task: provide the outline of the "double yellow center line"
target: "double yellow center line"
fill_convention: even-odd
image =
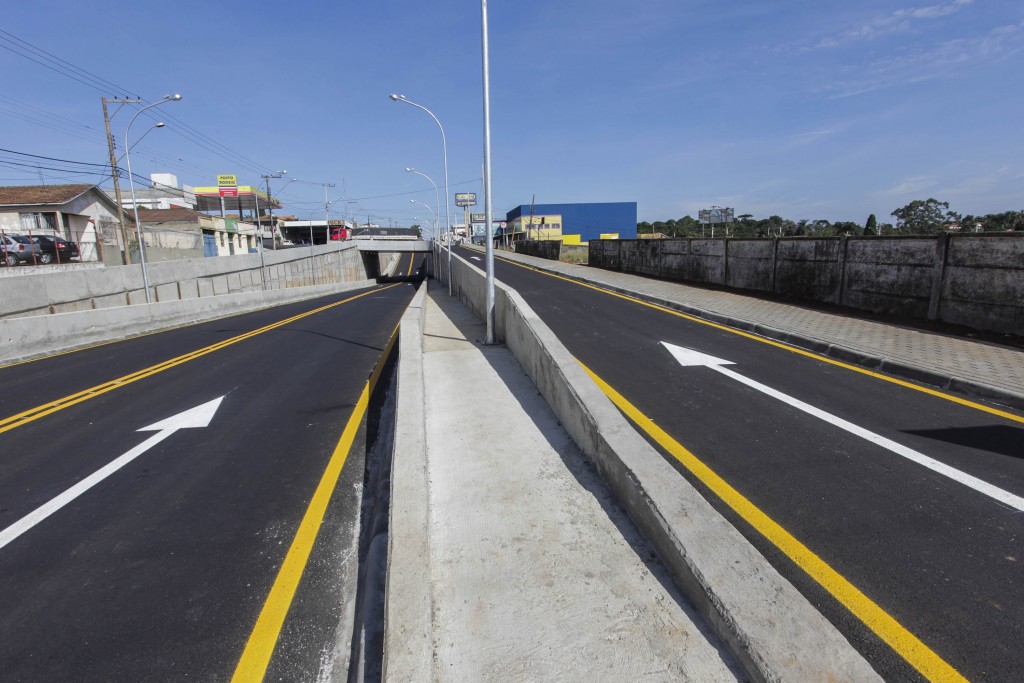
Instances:
[[[0,420],[0,434],[9,431],[74,405],[78,404],[214,352],[313,315],[369,295],[380,292],[399,285],[393,284],[378,289],[374,289],[291,317],[168,360],[149,367],[52,401]]]

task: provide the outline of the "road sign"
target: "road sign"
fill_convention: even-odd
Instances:
[[[233,174],[222,174],[217,176],[218,182],[218,186],[223,187],[232,187],[237,186],[237,176]]]
[[[456,205],[462,207],[471,206],[475,206],[477,202],[477,197],[476,193],[455,193]]]

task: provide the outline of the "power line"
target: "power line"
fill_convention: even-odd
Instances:
[[[130,91],[52,54],[0,28],[0,32],[13,46],[0,44],[5,49],[78,82],[107,94],[114,92],[128,92]],[[171,128],[175,133],[214,154],[255,171],[264,172],[270,169],[206,135],[169,113],[164,112],[164,118],[174,121],[184,129]],[[148,110],[145,114],[154,121],[160,120]],[[136,97],[141,100],[145,102],[144,98]],[[34,57],[40,57],[43,61]]]
[[[58,66],[51,66],[30,57],[9,47],[0,45],[7,49],[55,71],[96,89],[109,94],[113,92],[128,92],[127,90],[99,76],[79,67],[8,32],[0,29],[0,33],[7,37],[8,41],[13,42],[19,49],[26,50]],[[75,72],[92,82],[88,83],[75,76]]]
[[[2,152],[35,158],[66,163],[91,166],[96,166],[108,169],[110,168],[109,164],[99,164],[88,162],[83,162],[56,158],[31,154],[2,148],[0,148],[0,152]]]

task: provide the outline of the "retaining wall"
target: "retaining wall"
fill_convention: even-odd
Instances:
[[[308,248],[264,251],[263,268],[259,253],[221,257],[200,258],[148,263],[147,268],[154,303],[259,291],[355,282],[374,277],[384,270],[379,260],[369,264],[354,244],[331,244]],[[4,296],[0,298],[0,318],[21,317],[92,310],[146,303],[141,266],[135,265],[63,270],[15,267],[3,280]]]
[[[879,313],[958,324],[982,330],[1024,335],[1024,234],[943,234],[935,237],[875,237],[643,240],[590,240],[587,263],[591,266],[675,280],[784,295],[792,298],[834,304]]]

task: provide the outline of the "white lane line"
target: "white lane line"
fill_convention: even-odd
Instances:
[[[1024,512],[1024,498],[1011,493],[914,450],[774,389],[732,371],[722,366],[731,362],[674,345],[661,342],[683,366],[701,365],[712,369],[747,386],[877,445],[964,485],[1019,511]]]

